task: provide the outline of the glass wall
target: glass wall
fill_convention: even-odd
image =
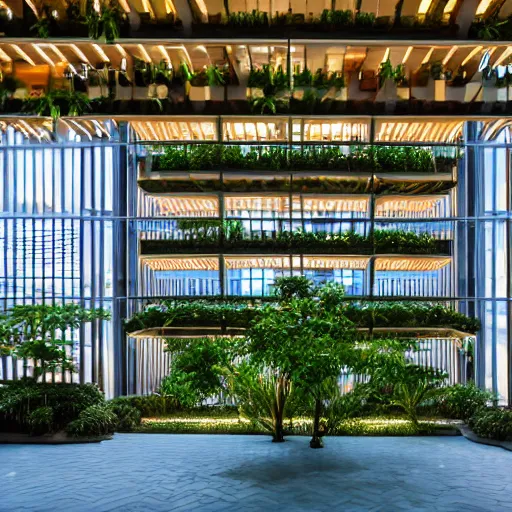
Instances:
[[[167,129],[172,123],[191,127],[178,148],[230,139],[230,148],[242,148],[244,158],[260,158],[252,169],[221,168],[216,161],[206,170],[200,164],[179,171],[154,164],[168,141],[143,137],[142,122],[103,122],[101,133],[82,129],[84,125],[59,122],[57,131],[39,139],[7,127],[0,146],[0,305],[5,310],[15,304],[43,302],[70,302],[113,310],[111,322],[96,322],[74,333],[72,351],[78,373],[55,377],[69,381],[98,382],[109,395],[141,389],[136,382],[141,367],[154,364],[137,349],[141,346],[160,365],[150,375],[161,375],[169,361],[149,341],[125,343],[122,320],[143,307],[169,297],[246,296],[270,295],[277,276],[303,274],[316,282],[333,281],[344,285],[347,297],[373,299],[439,300],[483,321],[475,346],[464,353],[474,359],[478,384],[497,391],[503,404],[509,400],[511,296],[510,273],[511,195],[508,126],[492,121],[457,121],[449,130],[409,130],[406,122],[389,119],[324,120],[318,120],[263,117],[256,122],[251,118],[153,121]],[[352,159],[361,147],[404,145],[427,150],[436,164],[425,173],[393,163],[387,168],[365,169],[353,167],[306,170],[298,157],[304,148],[323,148],[325,133],[327,146]],[[259,168],[267,148],[294,153],[294,168]],[[0,365],[0,378],[15,378],[32,371],[30,365],[4,357]]]

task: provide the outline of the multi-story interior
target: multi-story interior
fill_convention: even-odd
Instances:
[[[499,19],[508,20],[512,2],[412,1],[396,2],[345,2],[341,5],[259,3],[148,1],[119,3],[119,31],[109,43],[87,39],[92,34],[69,15],[71,4],[46,7],[27,2],[0,2],[5,38],[0,38],[2,130],[0,152],[0,297],[4,310],[18,303],[71,301],[112,310],[112,321],[96,321],[74,333],[72,353],[79,372],[52,376],[56,379],[98,383],[108,395],[153,392],[170,365],[161,335],[150,330],[125,334],[123,319],[165,299],[213,296],[255,298],[270,296],[275,278],[287,275],[305,275],[317,283],[332,281],[343,284],[348,300],[421,301],[452,308],[482,321],[478,334],[447,329],[408,329],[421,348],[415,357],[448,372],[451,382],[464,382],[473,375],[477,383],[496,392],[502,405],[510,402],[511,286],[510,261],[511,213],[510,141],[512,117],[512,46],[491,31]],[[3,356],[0,367],[0,379],[19,378],[32,366]],[[100,18],[113,5],[76,3],[77,14],[91,9]],[[49,30],[47,40],[25,30],[30,19]]]

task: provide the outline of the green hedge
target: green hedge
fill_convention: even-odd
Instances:
[[[474,433],[480,437],[502,441],[512,441],[512,411],[496,408],[490,408],[486,409],[480,409],[469,421],[469,426]]]
[[[152,171],[191,170],[296,170],[335,170],[351,172],[391,172],[428,173],[436,171],[449,172],[456,162],[456,158],[442,157],[434,157],[430,150],[417,147],[398,147],[370,146],[362,148],[353,148],[349,154],[345,154],[342,147],[308,146],[298,149],[274,146],[266,147],[253,147],[245,153],[240,146],[233,146],[213,144],[197,144],[185,146],[163,146],[153,152]]]
[[[294,232],[277,232],[275,236],[247,238],[238,231],[236,236],[229,235],[229,229],[218,228],[213,220],[211,228],[203,227],[199,230],[192,227],[196,221],[181,221],[180,226],[187,238],[180,240],[145,240],[141,242],[142,254],[167,254],[195,252],[212,253],[224,252],[229,253],[267,253],[342,254],[449,254],[450,242],[445,240],[439,240],[427,233],[417,233],[398,230],[375,230],[373,236],[366,236],[354,232],[334,233],[321,232],[313,233],[300,231]],[[205,236],[202,232],[207,229],[211,231]],[[208,222],[202,221],[205,227]]]
[[[62,384],[38,383],[32,379],[24,379],[0,386],[0,431],[10,431],[27,433],[34,432],[42,433],[43,426],[46,425],[46,431],[56,431],[64,429],[68,423],[76,419],[88,407],[102,404],[104,400],[103,395],[95,385],[89,384]]]
[[[174,327],[247,327],[257,316],[260,304],[252,305],[250,300],[235,300],[229,301],[200,299],[202,300],[176,300],[164,301],[160,304],[148,306],[144,311],[137,313],[125,321],[125,328],[128,333],[148,328],[162,327],[166,325]],[[480,329],[480,323],[478,319],[468,317],[463,314],[436,303],[407,301],[401,302],[351,302],[347,303],[346,316],[359,327],[404,327],[419,328],[423,327],[442,328],[451,328],[474,334]],[[266,299],[267,303],[273,299]]]

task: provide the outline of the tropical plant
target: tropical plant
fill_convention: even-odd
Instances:
[[[497,16],[493,16],[482,21],[478,29],[477,35],[478,39],[481,39],[487,41],[498,40],[502,38],[502,27],[508,24],[508,20],[499,20]]]
[[[2,111],[5,107],[6,100],[12,96],[18,88],[23,87],[24,83],[18,79],[12,74],[8,74],[4,73],[0,69],[0,108]]]
[[[211,65],[206,68],[205,72],[207,78],[207,82],[209,86],[224,86],[227,84],[229,77],[229,70],[224,70],[219,69],[216,65]]]
[[[306,67],[300,72],[299,67],[298,66],[293,76],[294,87],[311,87],[313,84],[313,75],[310,70]]]
[[[50,31],[51,27],[50,20],[46,15],[41,15],[37,20],[35,24],[30,27],[30,30],[35,32],[37,37],[41,39],[46,39],[50,37]]]
[[[286,416],[286,407],[291,396],[293,387],[291,381],[285,376],[276,371],[254,367],[247,363],[241,363],[233,372],[229,379],[231,392],[236,397],[239,408],[240,414],[250,420],[256,425],[272,435],[272,442],[284,442],[284,430],[283,423]]]
[[[109,435],[114,433],[118,420],[117,416],[109,406],[105,404],[91,406],[81,412],[78,418],[69,423],[66,428],[67,434],[74,437],[84,436],[87,437],[92,437]]]
[[[104,403],[104,397],[95,385],[37,383],[34,379],[25,378],[17,381],[10,381],[0,386],[0,431],[12,431],[28,433],[37,431],[38,433],[55,432],[63,429],[71,421],[77,418],[80,412],[92,405]],[[51,425],[49,424],[50,412],[41,408],[51,408]],[[34,413],[37,409],[40,412]]]
[[[379,70],[378,74],[379,78],[380,87],[382,87],[385,81],[388,80],[392,80],[394,77],[394,71],[393,67],[389,58],[388,59],[380,64]]]
[[[39,98],[30,98],[24,101],[23,110],[40,115],[50,115],[54,121],[62,115],[76,116],[80,116],[91,109],[91,102],[88,97],[83,93],[70,90],[54,89]],[[63,113],[61,109],[64,106],[65,112]]]
[[[512,440],[512,411],[496,408],[484,408],[479,410],[469,419],[469,426],[477,436],[484,438],[497,440],[500,441],[508,441]]]
[[[439,399],[437,403],[437,407],[442,415],[446,417],[460,419],[467,421],[473,416],[486,407],[489,402],[495,398],[494,393],[478,388],[473,382],[465,385],[458,384],[444,388],[443,394]]]
[[[352,418],[360,414],[363,407],[366,396],[366,391],[364,386],[357,386],[350,392],[345,394],[341,392],[337,379],[330,380],[325,383],[329,387],[326,393],[327,399],[324,408],[323,416],[325,421],[325,429],[327,435],[338,435],[341,426],[348,419]]]
[[[349,366],[351,361],[355,337],[353,325],[343,314],[343,289],[336,285],[327,285],[319,289],[316,289],[310,297],[282,300],[278,306],[264,306],[255,321],[248,330],[245,350],[256,364],[275,372],[296,386],[305,390],[315,401],[314,412],[313,435],[310,445],[313,449],[323,447],[321,439],[322,434],[320,422],[325,396],[325,380],[339,375],[342,366]],[[276,283],[276,289],[280,286],[279,279]]]
[[[216,395],[225,389],[225,377],[231,365],[230,349],[230,341],[225,338],[206,338],[184,338],[176,339],[170,338],[166,340],[166,350],[172,353],[172,361],[170,375],[164,379],[160,388],[160,393],[172,397],[183,406],[193,406],[209,397]]]
[[[116,431],[125,432],[130,432],[134,430],[140,426],[141,422],[141,415],[140,411],[136,408],[127,404],[118,404],[110,402],[109,401],[108,405],[110,409],[115,415],[117,419],[116,426]]]
[[[410,340],[396,339],[392,338],[386,339],[380,338],[360,347],[355,368],[359,373],[364,373],[370,378],[366,388],[374,397],[386,400],[393,405],[400,407],[405,413],[414,426],[418,427],[418,407],[429,401],[434,401],[442,392],[442,387],[447,376],[439,370],[421,367],[411,362],[408,352],[415,344]]]
[[[43,406],[35,409],[30,413],[28,417],[28,421],[30,428],[30,433],[33,435],[41,435],[51,433],[54,424],[53,409],[48,406]]]
[[[408,86],[408,82],[406,73],[405,68],[405,64],[400,64],[398,65],[397,65],[393,72],[393,79],[398,87],[406,87]]]
[[[69,330],[78,328],[84,323],[96,320],[105,320],[110,318],[110,312],[102,309],[86,309],[74,304],[56,305],[42,305],[16,305],[10,310],[0,316],[0,345],[3,351],[11,353],[22,359],[33,359],[35,364],[34,373],[36,377],[59,370],[74,371],[74,366],[66,348],[73,344]]]

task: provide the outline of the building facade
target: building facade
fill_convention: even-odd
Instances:
[[[35,41],[9,36],[0,45],[3,73],[20,81],[2,102],[0,163],[0,305],[6,311],[15,304],[72,302],[112,310],[111,321],[95,321],[72,333],[71,353],[78,372],[47,376],[56,380],[97,383],[109,395],[153,392],[170,367],[163,338],[143,332],[125,332],[124,319],[165,300],[215,297],[252,299],[270,296],[276,277],[303,274],[316,282],[342,283],[349,301],[426,303],[448,308],[481,320],[479,333],[416,329],[419,362],[446,370],[452,383],[475,379],[479,386],[495,390],[502,405],[511,401],[511,222],[510,127],[512,123],[512,91],[508,81],[512,47],[499,41],[491,45],[479,40],[405,42],[399,38],[366,40],[310,39],[294,25],[294,36],[250,39],[225,38],[228,23],[213,37],[203,14],[194,41],[178,36],[139,43],[127,36],[107,45],[79,38]],[[0,366],[0,379],[15,379],[31,372],[33,364],[3,356]],[[436,38],[451,30],[456,12],[447,11]],[[67,91],[48,103],[33,97],[51,97],[54,90]],[[81,108],[72,102],[82,94],[89,100]]]

